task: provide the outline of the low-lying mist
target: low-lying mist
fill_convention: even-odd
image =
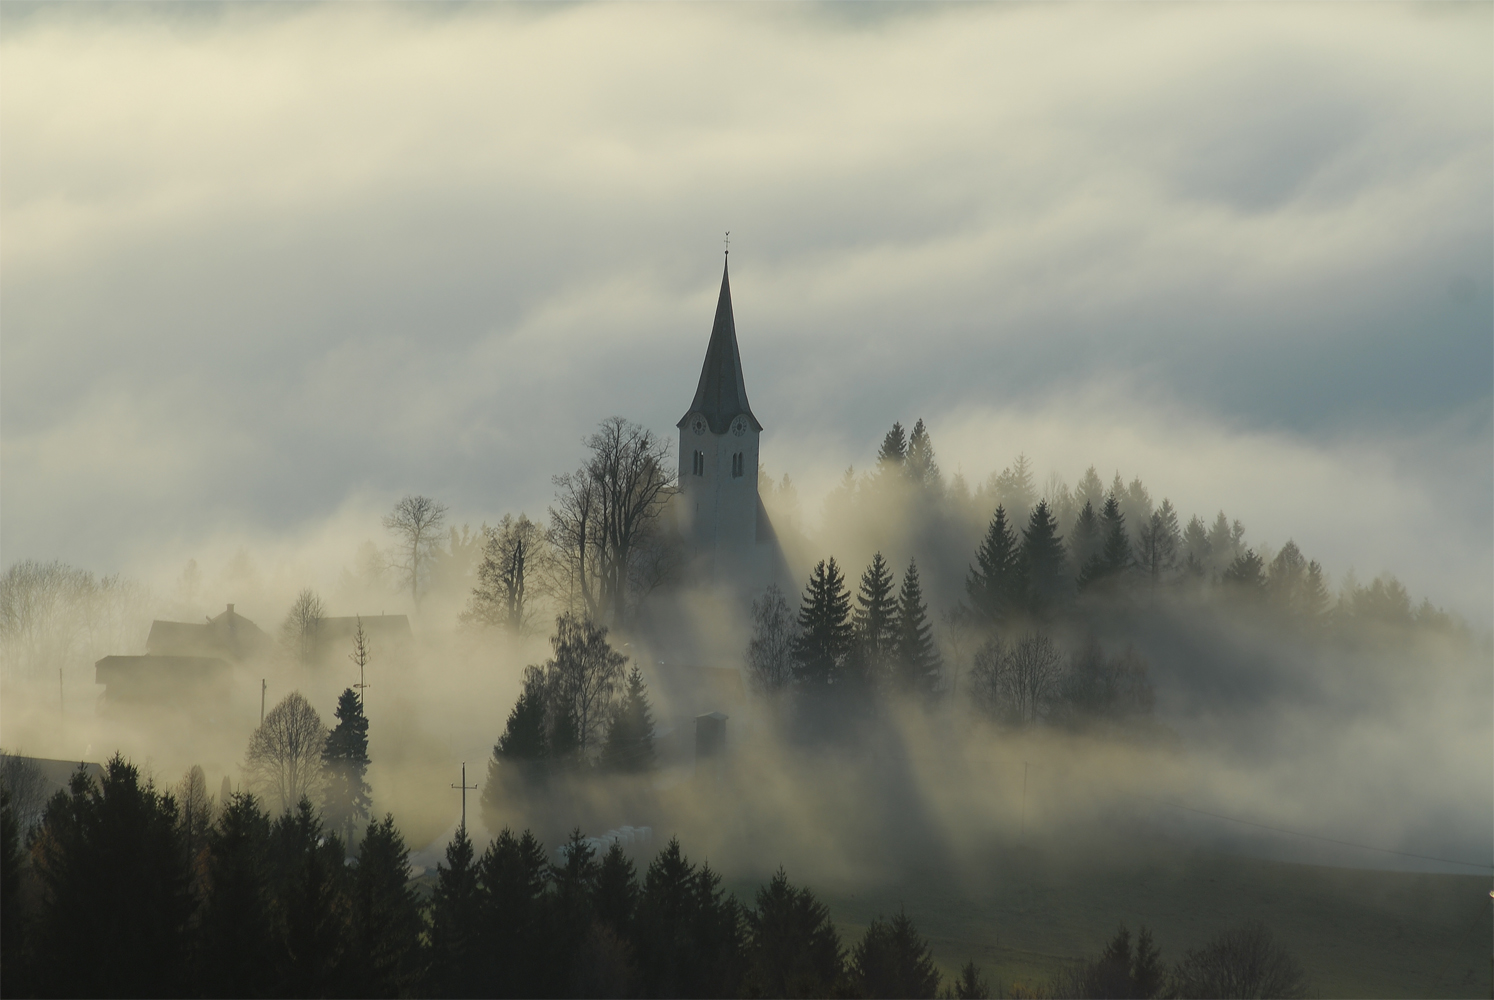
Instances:
[[[1061,611],[1013,614],[993,632],[1009,644],[1042,633],[1055,647],[1057,692],[1090,644],[1145,671],[1147,710],[1100,718],[1065,713],[1058,699],[1020,722],[980,701],[976,674],[985,631],[971,622],[968,582],[994,509],[1001,504],[1019,533],[1041,500],[1070,546],[1082,505],[1116,494],[1131,537],[1162,507],[1161,482],[1101,474],[1043,480],[1025,456],[985,479],[941,472],[929,452],[934,478],[913,489],[886,460],[841,476],[819,494],[765,471],[761,488],[800,591],[814,563],[835,556],[852,597],[872,553],[883,552],[897,577],[916,559],[940,662],[936,684],[921,694],[900,693],[888,685],[765,692],[745,665],[754,594],[667,581],[630,601],[627,619],[610,623],[609,644],[641,669],[653,711],[657,767],[645,775],[613,775],[582,759],[522,776],[493,754],[531,666],[548,660],[555,617],[567,604],[562,571],[536,563],[523,626],[507,628],[464,622],[490,535],[455,515],[420,557],[416,600],[374,502],[353,501],[323,528],[290,538],[212,540],[165,572],[147,562],[139,583],[53,566],[46,586],[22,595],[23,570],[46,577],[45,565],[12,566],[7,581],[7,639],[0,710],[5,748],[38,757],[101,761],[117,749],[166,786],[200,764],[210,791],[249,788],[244,750],[261,714],[299,690],[330,725],[339,693],[361,681],[346,644],[298,657],[286,627],[298,594],[311,590],[329,617],[408,615],[408,645],[374,639],[364,681],[374,815],[391,811],[424,862],[431,865],[461,815],[463,763],[472,830],[532,827],[553,849],[575,825],[590,835],[625,826],[652,827],[655,849],[673,833],[720,871],[763,874],[783,865],[816,881],[855,883],[920,864],[968,872],[973,891],[1002,844],[1191,843],[1317,863],[1475,873],[1488,864],[1493,782],[1489,637],[1382,576],[1371,581],[1323,575],[1327,602],[1305,615],[1270,596],[1273,571],[1290,535],[1262,544],[1248,524],[1236,531],[1230,496],[1196,512],[1179,504],[1179,523],[1197,513],[1208,528],[1223,505],[1232,548],[1193,565],[1181,522],[1174,560],[1118,589],[1074,586]],[[223,697],[114,704],[94,682],[93,659],[143,653],[153,619],[203,623],[230,605],[269,636],[268,648],[233,665]],[[726,752],[719,762],[696,760],[696,716],[715,711],[726,714]],[[1261,557],[1259,594],[1231,590],[1225,574],[1247,552]]]

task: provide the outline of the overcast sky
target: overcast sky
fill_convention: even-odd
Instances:
[[[740,351],[769,469],[799,479],[810,502],[851,462],[865,466],[892,420],[927,419],[944,469],[978,480],[1025,450],[1040,472],[1139,475],[1188,514],[1228,509],[1258,542],[1296,540],[1334,573],[1395,571],[1419,594],[1488,622],[1494,549],[1494,295],[1494,80],[1490,5],[798,6],[794,5],[2,7],[0,14],[0,553],[147,575],[238,538],[347,551],[398,495],[418,491],[447,501],[459,521],[542,509],[597,421],[619,413],[670,436],[695,390],[729,230]]]

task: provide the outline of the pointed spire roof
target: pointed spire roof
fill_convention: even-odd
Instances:
[[[728,268],[724,266],[722,283],[710,339],[697,390],[690,409],[677,425],[683,427],[692,414],[699,413],[705,417],[713,433],[725,434],[735,416],[745,415],[755,430],[761,431],[762,427],[750,410],[747,398],[735,330],[730,292]]]

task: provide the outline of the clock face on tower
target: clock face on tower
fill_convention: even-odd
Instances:
[[[733,425],[732,432],[735,436],[740,437],[746,433],[747,427],[745,421],[739,418]]]
[[[692,424],[692,428],[697,435],[700,435],[704,433],[706,426],[705,422],[701,417],[696,417]]]

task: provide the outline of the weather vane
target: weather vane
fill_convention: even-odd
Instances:
[[[729,231],[726,231],[725,236],[726,254],[729,255],[729,238],[730,234]]]

